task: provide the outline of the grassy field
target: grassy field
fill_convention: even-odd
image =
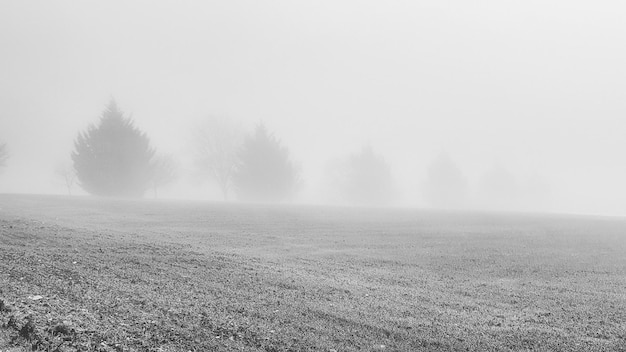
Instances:
[[[411,210],[352,209],[304,206],[295,207],[182,202],[106,200],[44,196],[0,195],[0,351],[91,351],[547,351],[626,351],[626,219],[545,215],[436,212]]]

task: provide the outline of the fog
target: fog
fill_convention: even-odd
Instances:
[[[626,4],[616,1],[478,1],[214,1],[132,1],[17,1],[0,3],[0,143],[6,143],[10,156],[0,174],[0,192],[67,194],[65,180],[54,170],[69,162],[75,136],[97,120],[112,97],[148,136],[159,153],[174,156],[181,168],[177,181],[158,192],[162,198],[223,199],[215,182],[202,182],[194,168],[192,135],[208,116],[223,116],[238,122],[250,133],[261,121],[287,149],[300,170],[301,184],[295,202],[320,203],[329,202],[326,171],[331,164],[369,146],[388,163],[394,181],[394,206],[428,207],[429,169],[442,153],[461,171],[464,187],[463,207],[473,208],[617,215],[626,215]]]

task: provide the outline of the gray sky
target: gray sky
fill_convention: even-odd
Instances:
[[[456,161],[477,194],[484,174],[497,164],[507,168],[517,181],[522,194],[539,182],[550,196],[536,208],[557,211],[626,215],[626,5],[621,1],[469,1],[3,1],[0,6],[0,141],[8,142],[12,157],[0,178],[0,192],[63,192],[53,173],[54,164],[68,158],[76,133],[95,121],[112,95],[124,111],[131,113],[138,127],[148,132],[158,150],[184,156],[188,151],[188,141],[195,122],[210,114],[232,116],[250,127],[262,119],[290,148],[294,158],[301,163],[305,182],[301,200],[314,202],[327,160],[345,155],[369,143],[389,161],[398,184],[400,204],[423,205],[421,185],[429,162],[444,150]],[[197,195],[199,191],[186,190],[185,196]]]

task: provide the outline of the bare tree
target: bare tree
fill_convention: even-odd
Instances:
[[[175,181],[178,177],[178,172],[179,166],[177,160],[173,156],[169,155],[157,155],[154,159],[152,164],[153,168],[152,186],[154,193],[154,197],[157,198],[159,188]]]
[[[210,116],[201,123],[196,129],[194,139],[196,155],[195,156],[197,166],[200,172],[203,176],[212,178],[219,186],[223,196],[224,200],[228,200],[229,192],[232,186],[232,181],[238,161],[238,152],[243,142],[244,134],[243,128],[237,123],[227,118],[218,116]]]
[[[77,178],[76,172],[71,164],[64,162],[59,162],[55,167],[55,173],[62,181],[67,189],[68,195],[72,195],[72,190],[76,182]]]

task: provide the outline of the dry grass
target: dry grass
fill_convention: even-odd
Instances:
[[[74,198],[0,195],[0,342],[0,350],[87,351],[447,351],[485,350],[500,351],[626,351],[626,220],[557,216],[425,212],[421,211],[209,204],[201,203],[101,200]]]

